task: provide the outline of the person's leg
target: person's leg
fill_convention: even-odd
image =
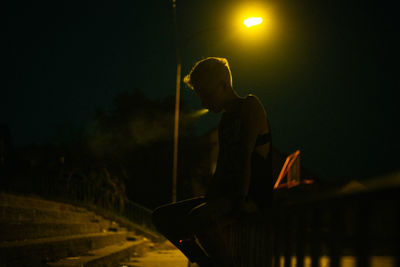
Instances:
[[[195,207],[205,202],[203,197],[189,199],[173,203],[163,205],[157,208],[153,211],[152,218],[154,224],[159,232],[175,238],[173,235],[176,231],[177,236],[175,237],[179,238],[183,237],[186,233],[190,234],[192,231],[188,222],[189,218],[188,215],[191,210]]]
[[[219,211],[214,208],[209,206],[209,203],[202,203],[191,210],[190,214],[194,223],[195,234],[200,245],[207,255],[219,266],[227,266],[231,267],[235,266],[232,255],[232,252],[227,245],[225,238],[222,234],[221,227],[227,227],[231,223],[231,219],[228,217],[229,209]]]
[[[188,213],[195,207],[205,202],[204,198],[196,198],[192,199],[181,201],[159,207],[153,212],[153,222],[159,232],[163,234],[172,243],[185,254],[191,262],[197,262],[201,266],[208,266],[209,259],[202,249],[198,245],[195,241],[194,234],[193,223]]]

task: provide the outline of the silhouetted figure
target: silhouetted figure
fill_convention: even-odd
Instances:
[[[230,253],[225,248],[224,242],[218,231],[221,227],[250,213],[269,208],[272,203],[272,193],[273,187],[271,157],[271,137],[269,124],[262,104],[256,96],[252,95],[240,97],[232,86],[232,78],[227,59],[210,57],[196,63],[190,73],[185,77],[184,82],[193,89],[201,100],[204,107],[215,113],[224,112],[218,127],[219,135],[219,152],[216,170],[207,188],[207,192],[205,197],[196,198],[165,205],[158,208],[153,212],[153,220],[158,230],[186,255],[191,262],[196,262],[201,266],[234,266]]]

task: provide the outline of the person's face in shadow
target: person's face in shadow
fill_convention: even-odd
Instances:
[[[223,109],[224,98],[223,91],[223,86],[221,82],[216,85],[200,84],[194,87],[194,90],[200,99],[203,107],[211,111],[211,112],[218,113],[222,111]]]

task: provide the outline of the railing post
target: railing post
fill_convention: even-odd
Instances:
[[[305,215],[301,211],[297,210],[296,231],[296,249],[297,267],[303,267],[304,265],[304,248],[305,242],[304,237],[306,228],[305,227]],[[303,210],[303,212],[308,212],[305,210]]]
[[[291,226],[291,212],[289,211],[288,213],[284,215],[284,225],[283,229],[285,229],[284,232],[284,266],[287,267],[291,267],[292,241],[292,230],[290,226]]]
[[[357,267],[368,267],[369,263],[368,260],[369,253],[369,249],[368,226],[370,221],[369,216],[370,206],[369,199],[364,196],[357,199],[358,205],[356,223],[356,246],[355,250],[357,262]]]
[[[319,225],[320,215],[318,208],[314,208],[312,215],[311,224],[310,239],[311,267],[319,267],[320,246],[319,237],[320,239],[319,233],[320,235],[320,223]]]
[[[274,208],[273,217],[273,231],[272,229],[273,235],[273,267],[280,267],[281,250],[282,242],[281,227],[280,223],[281,219],[281,215],[280,211],[282,210],[280,208],[277,204]]]
[[[343,211],[335,205],[342,206],[337,203],[333,203],[332,200],[329,204],[330,211],[329,226],[328,246],[329,250],[330,258],[330,267],[339,267],[340,254],[339,247],[339,240],[342,240],[342,231],[341,227],[343,222],[344,217],[343,215]]]

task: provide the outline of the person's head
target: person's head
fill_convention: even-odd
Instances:
[[[223,108],[224,99],[226,98],[226,94],[232,92],[232,78],[231,73],[227,59],[214,57],[208,57],[208,58],[198,61],[194,66],[188,75],[185,76],[184,81],[191,89],[193,89],[200,98],[204,107],[214,112],[220,112]]]

